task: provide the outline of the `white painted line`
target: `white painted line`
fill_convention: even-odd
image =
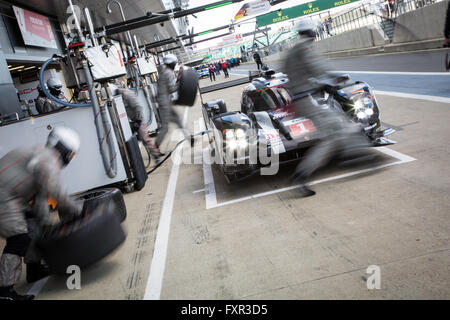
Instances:
[[[202,164],[205,188],[204,189],[205,193],[205,197],[206,207],[208,209],[217,205],[217,200],[214,181],[212,172],[211,163],[212,163],[210,153],[210,146],[202,150]],[[200,130],[204,131],[207,129],[203,120],[199,122]]]
[[[202,189],[196,190],[192,192],[193,194],[202,193],[200,192],[205,192],[206,189],[204,188]]]
[[[151,265],[144,296],[144,300],[159,300],[161,295],[163,277],[164,275],[168,244],[170,230],[171,216],[172,214],[178,176],[181,160],[182,146],[178,147],[173,155],[174,159],[167,187],[166,193],[161,212],[157,233]],[[186,106],[183,119],[183,126],[185,127],[187,120],[188,108]],[[180,133],[180,135],[180,141],[182,138]]]
[[[417,160],[417,159],[399,152],[386,147],[377,147],[376,150],[386,154],[401,161],[403,163],[411,162]]]
[[[48,281],[49,277],[45,277],[45,278],[39,280],[32,285],[32,287],[28,290],[27,295],[33,295],[36,297],[39,293],[46,283]]]
[[[446,76],[450,76],[450,72],[405,72],[385,71],[332,71],[334,72],[341,73],[345,73],[366,74],[380,74],[399,75],[431,75]]]
[[[414,158],[409,156],[393,150],[386,147],[379,147],[375,149],[377,150],[399,160],[399,161],[394,162],[378,166],[371,168],[359,170],[348,173],[335,176],[314,181],[309,184],[314,185],[321,183],[332,181],[349,177],[385,168],[392,166],[406,163],[411,162],[417,160]],[[299,187],[299,185],[294,185],[296,186],[291,186],[252,195],[220,203],[217,203],[217,199],[215,199],[216,204],[206,208],[209,209],[224,206],[244,201],[263,197],[295,189]]]
[[[416,99],[445,103],[450,103],[450,98],[442,97],[438,96],[424,95],[405,93],[400,92],[386,91],[375,90],[373,91],[377,94],[392,96],[404,98]]]
[[[205,189],[205,193],[206,209],[209,209],[217,206],[217,200],[214,181],[211,166],[210,148],[204,148],[203,151],[203,172]]]

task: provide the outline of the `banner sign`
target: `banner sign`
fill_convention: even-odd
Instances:
[[[262,15],[256,17],[258,27],[260,27],[268,25],[311,14],[320,12],[321,11],[353,3],[360,0],[317,0],[312,2],[311,2],[281,10],[273,11],[266,14]]]
[[[244,4],[234,17],[234,20],[236,20],[253,15],[262,13],[270,10],[271,7],[269,1],[265,0],[256,0],[251,2]]]
[[[222,38],[222,41],[224,45],[225,45],[237,42],[241,40],[242,40],[242,34],[233,34]]]
[[[57,45],[50,22],[48,18],[44,16],[35,13],[15,6],[12,6],[19,25],[24,42],[26,45],[30,45],[57,49]]]

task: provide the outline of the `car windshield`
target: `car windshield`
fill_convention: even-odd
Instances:
[[[255,109],[255,111],[268,111],[270,110],[275,109],[280,106],[278,100],[276,96],[273,92],[272,90],[263,90],[254,93],[249,96],[253,102]]]
[[[285,88],[281,87],[280,86],[277,90],[284,105],[288,105],[292,103],[292,98],[290,94]]]

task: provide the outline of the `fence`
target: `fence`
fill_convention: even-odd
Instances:
[[[392,5],[388,5],[388,1],[376,1],[366,2],[347,11],[333,17],[327,12],[309,16],[312,21],[320,21],[317,25],[317,40],[321,40],[329,37],[366,26],[374,26],[382,30],[386,36],[386,39],[392,40],[394,31],[394,26],[396,18],[405,13],[416,10],[444,0],[395,0]],[[279,33],[274,33],[269,36],[270,47],[259,47],[260,52],[272,55],[289,49],[299,40],[298,36],[294,31],[294,22],[291,27],[287,27],[281,32],[292,31],[287,38],[272,44],[272,40],[278,37]],[[238,46],[235,47],[225,48],[218,54],[213,55],[213,59],[220,59],[225,57],[238,56],[242,56]],[[253,51],[249,49],[244,56],[251,60]],[[248,41],[244,43],[247,48],[252,46],[253,41]]]
[[[392,28],[396,18],[400,15],[426,6],[432,4],[442,1],[443,0],[396,0],[391,4],[387,1],[377,1],[363,4],[346,12],[334,17],[329,16],[325,21],[320,23],[317,27],[318,35],[316,40],[319,40],[351,30],[371,25],[378,27],[384,30],[390,40],[392,36],[386,28]]]

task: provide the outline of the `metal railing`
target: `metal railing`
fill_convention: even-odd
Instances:
[[[327,13],[325,12],[308,17],[314,21],[321,21],[317,26],[317,36],[316,40],[322,40],[348,31],[357,29],[366,26],[373,26],[383,31],[386,36],[386,40],[392,40],[395,21],[397,17],[405,13],[419,9],[424,7],[445,0],[395,0],[392,6],[387,5],[387,1],[383,2],[377,1],[366,2],[347,11],[332,17]],[[257,49],[263,54],[263,61],[266,54],[271,55],[287,50],[293,46],[299,39],[295,34],[286,39],[272,43],[272,40],[277,37],[278,33],[269,35],[271,45],[267,48],[261,46]],[[214,59],[219,59],[229,56],[244,56],[252,61],[252,49],[248,50],[242,55],[239,48],[242,44],[233,48],[222,48],[221,54],[215,55]],[[290,27],[284,27],[279,33],[295,29],[295,23]],[[251,45],[251,41],[248,41],[243,44],[247,47]],[[328,17],[331,17],[330,23],[325,23]]]
[[[346,12],[332,17],[327,18],[317,26],[317,40],[321,40],[348,31],[371,25],[377,27],[386,31],[386,25],[389,25],[389,22],[395,23],[395,19],[400,15],[444,0],[395,0],[393,4],[389,4],[388,1],[376,1],[368,3],[365,3]]]

